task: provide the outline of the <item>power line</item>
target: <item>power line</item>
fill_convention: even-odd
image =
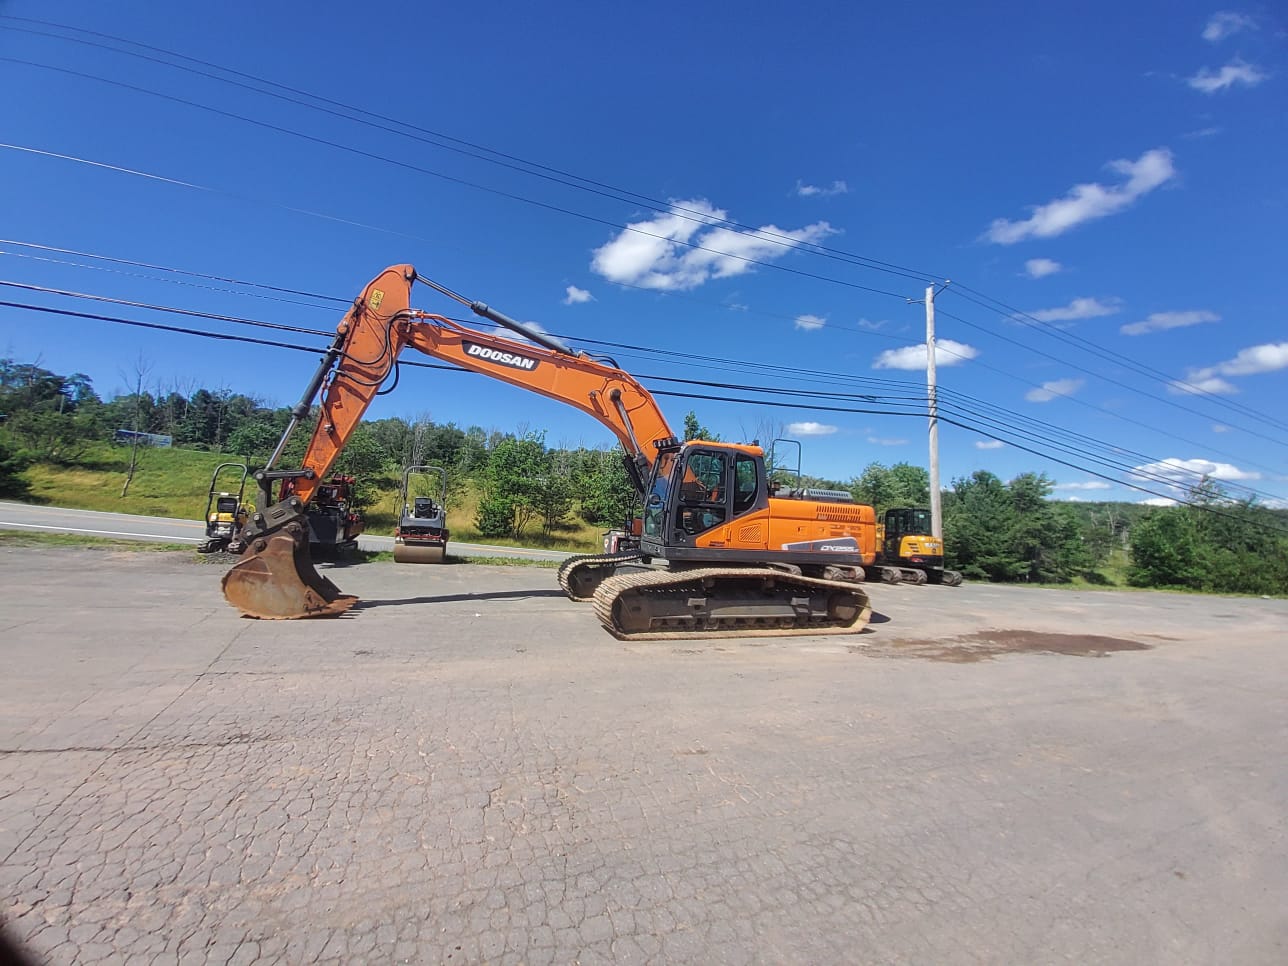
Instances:
[[[1113,362],[1152,380],[1182,387],[1185,392],[1288,431],[1288,424],[1264,413],[1215,395],[1181,380],[1175,379],[1163,372],[1116,351],[1106,348],[1073,333],[1062,331],[1028,313],[1014,308],[999,300],[962,284],[956,294],[981,307],[997,311],[1002,310],[1010,318],[1031,329],[1102,359]],[[1181,406],[1189,412],[1197,412]]]
[[[161,92],[71,69],[0,55],[0,61],[52,71],[99,82],[205,111],[368,159],[378,161],[455,184],[618,230],[630,232],[665,241],[678,246],[717,255],[740,262],[853,289],[903,300],[906,295],[732,253],[710,248],[698,243],[647,231],[634,225],[625,224],[464,179],[418,165],[345,144]],[[193,187],[208,191],[218,190],[158,176],[144,174],[154,180],[168,181],[178,186]],[[0,145],[19,150],[32,150],[22,146]],[[92,164],[84,159],[62,156],[67,159]]]
[[[234,279],[230,279],[220,276],[208,275],[205,273],[190,272],[185,274],[190,274],[195,276],[216,279],[231,282],[235,284],[243,284],[275,291],[280,291],[291,292],[316,298],[325,299],[340,304],[345,304],[345,300],[329,296],[319,295],[318,293],[302,292],[298,290],[285,288],[278,286],[269,286],[258,283],[250,283]],[[48,250],[62,251],[82,257],[96,258],[113,261],[139,265],[153,269],[172,273],[181,271],[182,270],[171,269],[164,266],[158,266],[147,263],[139,262],[133,262],[129,260],[114,259],[104,256],[99,256],[67,249],[54,249],[50,246],[31,245],[31,247]],[[1051,355],[1021,344],[1013,340],[999,334],[995,334],[995,336],[1025,349],[1054,360],[1057,358]],[[982,327],[968,321],[945,311],[944,315],[983,331]],[[1123,383],[1116,383],[1130,391],[1139,392],[1152,398],[1159,398]],[[185,182],[173,182],[173,179],[163,179],[174,183],[201,188],[201,186],[192,186]],[[1190,445],[1198,446],[1199,444],[1191,440],[1182,440],[1181,441],[1186,442]],[[945,348],[944,352],[954,355],[961,355]],[[982,364],[986,367],[1000,372],[1003,370],[999,370],[986,364]],[[1093,375],[1097,374],[1084,369],[1080,371]],[[1176,404],[1168,400],[1160,400],[1175,406]],[[24,245],[28,245],[31,243],[13,242],[9,242]],[[1215,452],[1223,452],[1209,447],[1208,448]],[[1121,416],[1121,414],[1114,414],[1121,418],[1126,418]],[[678,293],[662,293],[674,295]],[[831,326],[834,328],[844,328],[837,326]],[[1027,384],[1037,386],[1033,382]],[[1246,430],[1257,435],[1254,431]],[[214,189],[203,189],[201,190],[212,190]],[[1222,455],[1232,455],[1226,453]],[[73,160],[82,160],[80,159],[70,159]],[[846,330],[849,331],[858,331],[856,330]],[[1115,382],[1113,379],[1108,381]],[[1174,438],[1181,439],[1179,436]],[[291,209],[295,211],[300,209]],[[1232,456],[1230,458],[1238,458]],[[1018,378],[1013,376],[1011,378]],[[1270,439],[1270,437],[1264,437]]]
[[[933,279],[935,276],[899,265],[814,243],[805,244],[779,233],[769,232],[725,219],[715,219],[708,213],[669,204],[642,194],[526,159],[404,121],[317,95],[251,74],[187,56],[174,51],[99,32],[49,21],[17,17],[0,17],[2,19],[40,25],[60,30],[71,31],[150,51],[167,57],[202,65],[222,73],[242,78],[277,90],[268,90],[173,62],[77,37],[68,37],[5,24],[6,28],[64,41],[88,45],[124,55],[139,58],[167,67],[192,73],[301,106],[419,141],[530,175],[620,201],[633,199],[658,212],[663,212],[706,225],[718,225],[730,230],[768,240],[785,247],[836,259],[862,267],[924,281]],[[584,214],[493,189],[400,162],[306,135],[240,115],[120,82],[38,63],[14,60],[13,62],[63,72],[167,99],[299,137],[347,150],[390,163],[412,168],[437,177],[444,177],[478,189],[501,194],[508,198],[553,209],[563,213],[585,218],[625,230],[636,231],[654,237],[664,237],[629,226],[611,223]],[[1141,366],[1126,357],[1081,338],[1055,335],[1103,358],[1111,358],[1141,374],[1171,382],[1176,382],[1165,374],[1146,366]],[[757,260],[724,253],[718,254],[781,270],[790,271],[816,279],[854,287],[879,294],[902,297],[895,293],[874,289],[811,273],[804,273]],[[1287,429],[1269,417],[1250,408],[1213,397],[1218,404]],[[980,305],[980,297],[1004,306],[1005,304],[967,286],[960,286],[975,297],[964,296]],[[1138,390],[1079,367],[1075,368],[1137,392]],[[1007,306],[1013,317],[1025,317],[1036,323],[1041,321]],[[1013,340],[1006,340],[1028,351],[1040,352]],[[351,113],[344,114],[318,104],[327,104]],[[714,251],[699,245],[689,245],[701,250]],[[383,123],[377,124],[363,118],[374,118]],[[1150,396],[1166,403],[1177,405],[1168,400]],[[673,239],[665,238],[675,244],[687,244]],[[286,96],[275,91],[285,91],[294,96]],[[1053,334],[1050,330],[1042,329],[1049,335]],[[1279,440],[1262,436],[1274,442]]]
[[[0,57],[0,60],[9,60],[13,62],[66,73],[151,95],[201,109],[325,145],[409,169],[522,202],[623,230],[634,232],[682,246],[704,251],[752,264],[873,293],[903,299],[903,295],[822,275],[716,250],[696,243],[688,242],[646,231],[631,225],[624,225],[572,210],[449,176],[445,174],[334,142],[205,105],[120,82],[58,67],[13,59]],[[220,193],[224,192],[203,186],[111,165],[105,165],[80,158],[11,145],[0,145],[14,149],[32,151],[78,162],[106,167],[122,172],[155,179],[181,186]],[[1087,374],[1193,414],[1203,416],[1198,411],[1162,397],[1144,391],[1094,371],[1069,363],[1065,360],[1057,360]],[[1051,359],[1055,357],[997,333],[989,333],[1020,348]],[[1085,350],[1106,358],[1124,358],[1079,339]],[[1244,426],[1237,426],[1242,431],[1280,445],[1284,445],[1281,440]],[[956,316],[948,316],[985,332],[982,327]],[[810,252],[810,247],[797,245],[802,251]],[[968,300],[981,304],[977,299],[968,296]],[[311,214],[320,214],[315,212],[305,212]],[[293,211],[304,211],[292,208]],[[1264,419],[1260,414],[1254,414]]]
[[[645,359],[669,357],[708,368],[792,378],[799,382],[822,382],[830,386],[842,382],[873,386],[888,391],[882,396],[857,396],[829,391],[758,388],[764,391],[799,397],[877,400],[883,398],[891,402],[921,401],[920,388],[903,381],[820,371],[810,377],[789,366],[755,363],[568,335],[560,335],[573,341],[632,352]],[[1104,449],[1114,457],[1124,453],[1149,462],[1143,465],[1129,467],[1117,460],[1109,463],[1086,456],[1103,465],[1114,465],[1133,476],[1147,476],[1149,465],[1167,465],[1165,461],[1118,447],[1107,447],[1090,437],[1010,412],[985,401],[953,390],[945,390],[947,400],[960,398],[974,405],[1002,413],[1005,428],[1012,429],[1016,420],[1031,423],[1040,435],[1021,434],[1036,441],[1049,441],[1052,434],[1072,439],[1080,447],[1077,452],[1085,454],[1087,448]],[[0,285],[49,294],[117,304],[214,320],[329,337],[331,332],[155,304],[95,295],[21,283],[0,281]],[[720,388],[750,388],[734,384],[671,380]],[[1275,499],[1272,495],[1241,484],[1234,484],[1234,488]],[[1175,468],[1181,473],[1201,480],[1202,474],[1182,467]],[[966,408],[992,424],[999,420]],[[888,396],[890,387],[912,395]],[[1158,481],[1172,483],[1172,477],[1157,475]],[[244,280],[230,280],[235,284],[255,285]],[[453,320],[466,325],[475,324],[472,320]]]
[[[505,152],[395,118],[177,52],[96,31],[30,18],[0,16],[0,20],[20,21],[89,35],[147,50],[255,82],[250,85],[201,70],[94,41],[1,24],[6,29],[87,45],[181,70],[410,139],[616,201],[624,201],[705,226],[716,226],[771,241],[785,248],[802,248],[802,243],[785,234],[751,226],[672,203]],[[866,268],[923,282],[934,281],[938,277],[893,263],[811,242],[807,251]],[[262,85],[297,96],[288,96],[253,85]],[[347,114],[318,105],[337,107],[351,113]],[[373,118],[383,123],[377,124],[364,118]]]
[[[293,294],[345,305],[350,304],[351,300],[279,286],[230,278],[191,270],[174,268],[140,261],[84,252],[40,244],[9,239],[0,239],[0,244],[14,245],[25,248],[109,262],[114,264],[127,265],[171,274],[188,276],[282,293]]]
[[[326,337],[332,334],[324,331],[262,321],[166,306],[65,290],[5,280],[0,280],[0,286],[29,291],[139,308],[219,321],[250,325],[278,330]]]
[[[321,354],[324,348],[285,343],[242,336],[91,313],[85,313],[4,300],[0,302],[0,307],[16,308],[80,319],[104,321],[152,330]],[[779,408],[788,408],[827,412],[922,417],[922,412],[863,407],[826,405],[807,401],[723,396],[656,389],[655,395]],[[1002,441],[1020,450],[1140,492],[1167,499],[1176,499],[1173,495],[1156,491],[1132,482],[1115,479],[1087,466],[1078,464],[1000,435],[990,427],[982,427],[959,419],[945,418],[945,422],[963,429]],[[404,360],[399,365],[449,371],[467,371],[455,366]],[[645,376],[658,381],[677,382],[719,388],[743,388],[692,380],[683,380],[660,376]],[[1172,488],[1176,483],[1166,477],[1157,480]],[[251,320],[234,320],[247,324],[258,324]],[[782,395],[800,391],[778,390]],[[1138,478],[1144,474],[1134,473]]]
[[[835,385],[839,381],[858,384],[879,386],[884,389],[893,386],[903,392],[915,392],[908,383],[901,381],[876,379],[832,372],[819,372],[813,376],[807,376],[791,367],[766,365],[765,363],[731,362],[724,358],[709,357],[692,353],[682,353],[636,345],[591,339],[580,339],[576,336],[566,336],[582,343],[603,345],[615,349],[621,349],[640,354],[640,357],[652,361],[658,357],[673,357],[685,362],[709,368],[725,368],[725,370],[742,372],[755,371],[777,376],[789,375],[798,381],[816,381],[830,385]],[[165,305],[155,305],[133,300],[115,299],[64,290],[56,290],[41,286],[30,286],[19,283],[9,283],[9,285],[32,291],[43,291],[47,294],[61,295],[128,305],[134,307],[158,310],[214,319],[218,321],[228,321],[241,322],[247,325],[261,325],[280,328],[284,331],[295,331],[318,335],[329,335],[325,332],[290,326],[277,326],[277,323],[267,323],[209,313],[194,312]],[[1047,439],[1052,433],[1069,436],[1068,431],[1034,420],[1029,420],[1034,425],[1041,426],[1042,439]],[[51,246],[32,246],[44,250],[65,251],[75,254],[97,259],[106,259],[108,256],[89,255],[84,252],[74,252],[64,249],[55,249]],[[234,285],[254,287],[265,287],[245,279],[223,278]],[[343,304],[345,300],[308,291],[310,298],[324,299]],[[978,406],[997,409],[992,404],[958,393],[962,398],[973,402]],[[1082,436],[1078,446],[1100,447],[1099,441]],[[170,274],[185,273],[183,269],[176,269],[159,265],[151,266]],[[1028,418],[1006,410],[1005,415],[1009,424],[1017,419],[1028,420]],[[1159,464],[1163,463],[1139,452],[1139,459],[1148,461],[1152,464]],[[1128,468],[1122,466],[1123,470],[1134,475],[1140,475],[1140,468]],[[118,263],[135,264],[147,264],[124,259],[109,259]],[[1122,452],[1131,452],[1115,446],[1111,451],[1115,457]],[[466,325],[472,325],[470,319],[458,319]],[[1254,493],[1258,492],[1250,487],[1238,487]],[[906,401],[910,398],[920,398],[920,391],[915,397],[899,397]],[[282,286],[266,286],[281,292]],[[30,245],[26,242],[13,242],[19,245]],[[819,399],[828,393],[818,394],[814,391]],[[1081,401],[1074,401],[1094,409]],[[205,273],[192,273],[204,277]],[[246,294],[246,292],[233,292],[233,294]],[[1120,417],[1119,413],[1109,413]],[[1195,478],[1201,475],[1195,472]]]
[[[999,333],[988,332],[984,327],[954,314],[940,310],[940,314],[977,330],[986,332],[996,338],[1009,343],[1083,373],[1134,393],[1202,418],[1209,418],[1202,413],[1189,407],[1121,381],[1070,362],[1066,359],[1022,344]],[[1241,425],[1233,424],[1242,431],[1277,445],[1288,445],[1284,440]]]

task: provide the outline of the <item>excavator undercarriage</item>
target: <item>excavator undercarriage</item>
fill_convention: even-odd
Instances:
[[[862,629],[869,621],[872,610],[866,592],[853,582],[807,577],[768,567],[764,568],[699,568],[679,571],[661,570],[622,573],[605,579],[594,592],[594,611],[607,631],[624,641],[732,637],[810,635],[853,633]]]

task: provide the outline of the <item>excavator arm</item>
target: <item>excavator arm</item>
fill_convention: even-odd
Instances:
[[[535,328],[508,318],[484,304],[454,296],[481,316],[520,333],[528,342],[478,330],[450,319],[410,308],[412,286],[418,277],[412,265],[398,265],[385,270],[367,286],[337,328],[337,339],[342,341],[334,366],[323,360],[329,371],[323,381],[321,411],[302,464],[306,475],[289,482],[281,496],[294,493],[306,501],[331,468],[379,389],[389,378],[405,347],[576,407],[612,430],[644,476],[656,455],[656,444],[674,436],[652,396],[635,379],[612,363],[575,352]],[[317,385],[300,404],[306,415]]]
[[[249,617],[278,618],[330,615],[346,611],[355,601],[318,574],[309,559],[304,508],[345,447],[373,399],[396,372],[399,357],[406,347],[576,407],[612,430],[630,458],[627,465],[640,489],[660,447],[679,444],[650,393],[614,363],[576,352],[534,327],[518,322],[478,302],[472,302],[430,281],[428,285],[469,307],[473,312],[523,336],[522,340],[482,331],[411,307],[412,287],[419,277],[411,264],[384,269],[366,288],[337,326],[337,333],[265,469],[255,474],[260,487],[260,505],[243,532],[246,554],[224,577],[225,597]],[[307,418],[320,389],[320,412],[299,470],[275,470],[293,430]],[[272,503],[271,485],[282,481],[277,501]]]

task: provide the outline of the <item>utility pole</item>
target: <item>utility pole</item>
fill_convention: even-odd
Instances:
[[[925,295],[927,366],[929,463],[929,483],[932,532],[935,537],[942,539],[942,507],[939,467],[937,388],[934,300],[937,294],[934,284],[927,287]],[[950,284],[949,280],[939,287],[940,292]]]

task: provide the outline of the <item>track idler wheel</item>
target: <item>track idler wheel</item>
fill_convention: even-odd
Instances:
[[[293,523],[270,535],[253,540],[242,557],[225,575],[222,582],[225,598],[245,616],[264,619],[292,619],[339,615],[349,610],[359,599],[355,596],[343,594],[330,580],[318,574],[309,555],[307,537],[301,524]]]

